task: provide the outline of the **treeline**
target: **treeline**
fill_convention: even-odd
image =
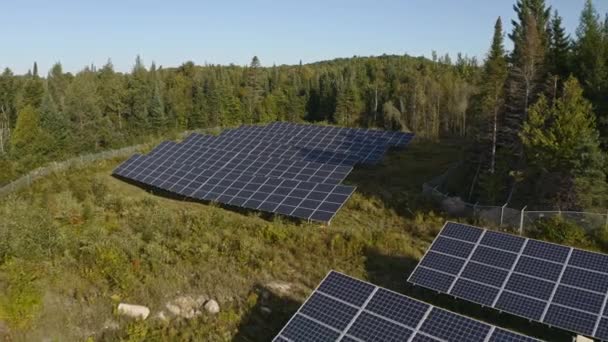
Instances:
[[[470,199],[482,202],[527,204],[531,207],[551,208],[569,210],[606,208],[608,195],[606,183],[608,136],[608,14],[605,20],[599,15],[590,0],[586,1],[575,36],[571,37],[566,32],[558,12],[547,6],[543,0],[518,0],[514,7],[517,16],[513,23],[513,30],[508,36],[515,46],[509,53],[504,50],[502,23],[499,17],[496,23],[494,36],[479,84],[480,117],[471,135],[474,139],[468,171],[471,186],[465,190]]]
[[[64,72],[60,63],[54,65],[46,77],[40,76],[35,63],[32,70],[23,76],[16,76],[7,68],[0,77],[0,154],[6,175],[11,168],[17,173],[47,161],[70,155],[125,145],[147,135],[160,135],[170,131],[286,120],[293,121],[323,121],[346,126],[377,127],[400,130],[411,130],[426,137],[438,137],[441,133],[465,135],[468,124],[469,100],[474,91],[479,69],[475,60],[459,55],[454,63],[449,56],[438,57],[434,52],[432,60],[407,56],[355,57],[305,65],[262,67],[256,56],[247,67],[210,65],[198,66],[189,61],[177,68],[158,67],[153,63],[148,68],[138,56],[131,72],[126,74],[116,72],[110,62],[99,69],[94,66],[87,67],[74,75]]]

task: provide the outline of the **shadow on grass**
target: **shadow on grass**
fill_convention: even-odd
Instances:
[[[305,225],[314,223],[310,222],[298,218],[265,212],[257,210],[240,207],[214,202],[195,199],[168,191],[143,183],[127,178],[118,175],[112,174],[113,177],[131,185],[138,187],[156,196],[178,201],[210,205],[214,205],[223,209],[237,213],[246,216],[256,216],[270,222],[274,221],[278,217],[283,221],[296,225]]]
[[[232,341],[239,342],[266,341],[270,341],[279,333],[282,328],[295,313],[302,303],[286,297],[277,294],[265,287],[257,284],[252,290],[257,294],[257,303],[245,314],[238,327],[238,331]]]
[[[460,139],[447,139],[441,142],[426,141],[421,139],[412,143],[403,149],[391,149],[380,164],[372,166],[358,166],[347,178],[346,183],[357,186],[357,192],[361,194],[366,198],[377,199],[382,202],[384,206],[391,209],[401,217],[410,218],[418,211],[435,209],[430,201],[422,195],[422,187],[425,182],[442,173],[451,165],[459,159],[462,153],[462,144]]]
[[[366,261],[365,265],[370,282],[376,285],[387,288],[402,294],[463,315],[494,325],[548,341],[563,342],[572,342],[572,335],[568,332],[539,323],[506,313],[502,313],[494,309],[485,307],[441,293],[408,283],[407,279],[417,264],[417,260],[405,257],[384,255],[372,249],[366,251]]]

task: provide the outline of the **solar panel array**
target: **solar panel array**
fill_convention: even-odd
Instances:
[[[441,342],[483,341],[502,342],[530,342],[539,340],[511,332],[431,305],[380,287],[356,279],[337,272],[331,271],[276,337],[274,342],[311,342],[334,341],[363,342],[370,341]]]
[[[354,191],[355,187],[340,184],[357,164],[374,164],[380,161],[390,147],[405,147],[412,137],[410,133],[392,132],[286,123],[275,123],[265,126],[244,126],[222,132],[219,136],[193,133],[180,143],[168,141],[162,142],[146,155],[136,154],[116,168],[113,173],[123,178],[196,200],[213,201],[224,204],[285,215],[314,221],[329,222]]]
[[[532,320],[587,336],[608,340],[608,309],[606,305],[608,297],[608,255],[601,254],[546,242],[483,229],[448,221],[408,280],[412,283]]]

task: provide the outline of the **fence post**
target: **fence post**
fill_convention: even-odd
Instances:
[[[477,219],[477,210],[478,200],[473,206],[473,218],[476,219]]]
[[[503,224],[504,212],[505,208],[507,205],[507,203],[505,203],[501,208],[500,225],[501,227]]]
[[[524,217],[525,210],[527,207],[527,205],[523,207],[521,211],[520,221],[520,225],[519,230],[520,235],[523,235],[523,231]]]

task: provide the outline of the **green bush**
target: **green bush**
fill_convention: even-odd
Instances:
[[[568,221],[558,216],[558,217],[549,218],[538,220],[535,224],[532,234],[533,237],[565,245],[583,247],[592,245],[592,244],[585,230],[571,221]]]

